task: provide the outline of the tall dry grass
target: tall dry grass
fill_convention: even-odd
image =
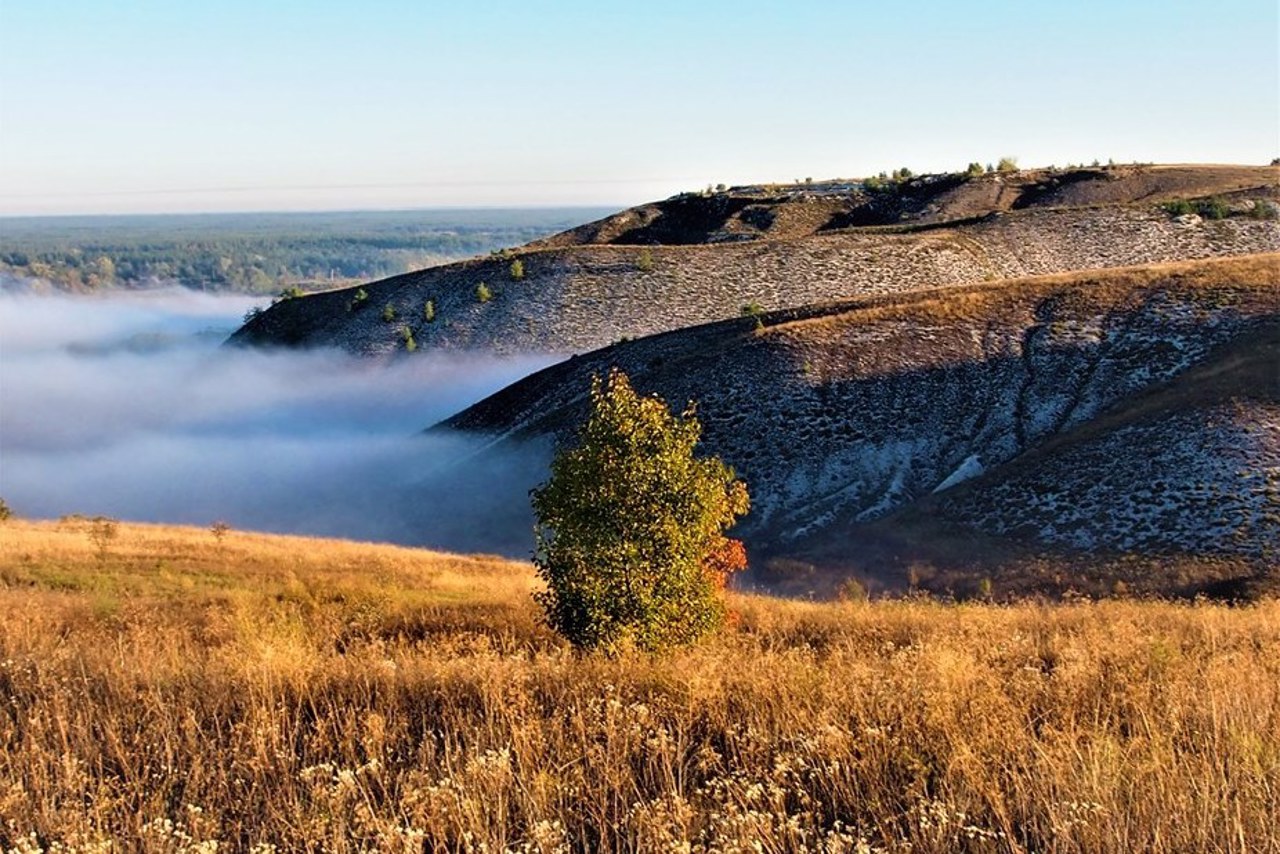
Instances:
[[[1125,602],[996,607],[911,601],[815,605],[738,596],[739,627],[706,645],[666,656],[577,657],[539,626],[527,594],[534,582],[528,566],[389,548],[230,533],[221,544],[206,531],[125,526],[103,553],[77,527],[23,522],[0,526],[0,848],[9,851],[801,851],[1280,852],[1280,602],[1246,607]]]

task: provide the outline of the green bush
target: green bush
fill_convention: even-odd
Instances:
[[[1274,220],[1280,217],[1280,212],[1275,204],[1269,201],[1261,199],[1254,200],[1253,205],[1249,212],[1249,216],[1254,219],[1263,220]]]
[[[1197,208],[1188,200],[1184,199],[1179,199],[1162,204],[1162,208],[1172,216],[1180,216],[1195,213]]]
[[[0,522],[7,521],[13,517],[13,513],[11,509],[3,498],[0,498]]]
[[[651,272],[654,268],[654,260],[650,250],[646,249],[641,251],[637,259],[636,264],[637,269],[642,272]]]
[[[517,258],[511,262],[509,269],[510,278],[514,281],[519,281],[525,279],[525,268],[523,262]]]
[[[428,323],[434,323],[436,316],[436,310],[434,300],[429,299],[424,303],[423,314],[424,321]]]
[[[748,509],[747,489],[721,460],[693,457],[701,429],[690,408],[677,418],[660,398],[638,396],[623,373],[614,369],[604,381],[594,377],[590,393],[591,410],[574,448],[562,450],[552,462],[550,479],[532,492],[532,506],[537,519],[535,564],[548,589],[536,596],[550,625],[578,648],[614,650],[630,645],[649,651],[693,641],[721,625],[725,611],[720,592],[728,573],[746,566],[741,544],[723,537],[723,531]]]
[[[1230,214],[1230,209],[1226,202],[1218,198],[1205,200],[1200,202],[1198,206],[1198,211],[1200,215],[1206,219],[1215,220],[1221,220],[1227,218]]]
[[[400,333],[406,351],[411,353],[416,351],[417,345],[412,331],[410,327],[406,325],[401,327]]]
[[[357,290],[348,306],[348,311],[354,311],[362,307],[367,304],[369,298],[369,294],[363,287]]]
[[[491,300],[493,295],[492,292],[484,282],[480,282],[477,286],[476,291],[476,297],[479,302],[483,304]]]
[[[384,322],[391,322],[395,320],[397,315],[393,306],[388,303],[384,307],[381,317]]]
[[[977,162],[971,162],[968,166],[965,173],[969,176],[974,177],[982,175],[984,171],[982,164]]]
[[[1013,157],[1008,156],[1000,158],[995,169],[1001,173],[1012,173],[1018,171],[1017,159]]]

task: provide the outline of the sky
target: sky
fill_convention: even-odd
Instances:
[[[222,0],[210,4],[160,0],[0,0],[0,215],[495,206],[625,205],[714,184],[859,176],[906,166],[918,172],[951,170],[1012,155],[1026,166],[1102,161],[1266,163],[1280,154],[1280,23],[1276,0],[1195,0],[929,2],[652,0],[644,3],[391,0]]]

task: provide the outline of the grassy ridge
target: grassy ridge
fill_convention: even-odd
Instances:
[[[87,524],[9,522],[0,536],[0,849],[124,850],[497,851],[1280,851],[1280,602],[1241,608],[1144,602],[954,606],[922,601],[814,604],[736,596],[737,628],[707,645],[665,657],[577,658],[539,625],[528,595],[535,582],[527,565],[339,542],[129,525],[95,544]]]

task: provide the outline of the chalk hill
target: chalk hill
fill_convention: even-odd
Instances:
[[[735,466],[752,488],[753,512],[739,529],[761,567],[777,556],[894,586],[922,569],[949,585],[997,571],[1006,557],[1027,567],[1033,554],[1083,555],[1097,571],[1100,554],[1146,561],[1134,580],[1166,591],[1259,577],[1280,556],[1280,256],[1274,254],[1016,279],[837,302],[710,324],[610,346],[540,371],[449,420],[441,428],[491,435],[493,450],[522,443],[544,454],[582,418],[590,376],[620,366],[640,390],[659,394],[676,406],[696,399],[706,448]],[[1038,579],[1039,588],[1080,585],[1080,578]]]
[[[284,300],[247,323],[231,339],[233,343],[292,346],[332,346],[367,355],[390,355],[410,349],[479,349],[492,352],[582,352],[616,341],[736,316],[748,304],[774,310],[825,301],[1040,274],[1280,250],[1280,224],[1253,216],[1256,200],[1279,199],[1280,168],[1232,166],[1160,166],[1025,171],[1007,174],[926,176],[898,182],[832,182],[786,186],[751,186],[704,194],[688,194],[634,208],[498,256],[440,266],[352,288]],[[1160,203],[1213,198],[1212,218],[1168,212]],[[524,275],[513,275],[512,262],[519,261]]]

